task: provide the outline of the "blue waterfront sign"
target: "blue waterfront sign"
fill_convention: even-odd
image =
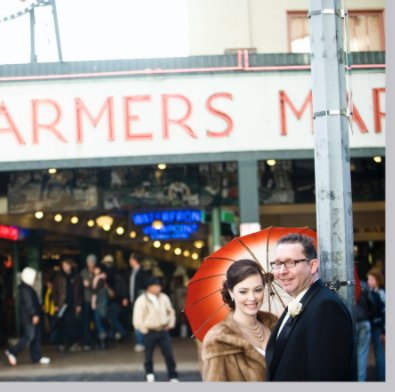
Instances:
[[[148,236],[153,240],[182,239],[188,239],[198,231],[199,225],[202,222],[203,214],[202,210],[194,209],[176,209],[172,210],[162,210],[132,213],[132,222],[137,226],[142,226],[143,233]],[[163,227],[159,229],[154,228],[152,224],[156,221],[160,221],[163,223]]]

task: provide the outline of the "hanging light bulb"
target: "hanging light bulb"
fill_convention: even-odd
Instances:
[[[63,216],[59,213],[54,216],[54,220],[59,223],[60,222],[63,220]]]

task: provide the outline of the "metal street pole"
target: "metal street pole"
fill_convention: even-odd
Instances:
[[[309,0],[311,58],[312,91],[313,101],[315,149],[315,180],[318,240],[319,244],[320,270],[321,276],[332,288],[336,288],[352,313],[355,301],[354,288],[353,228],[352,219],[352,208],[350,162],[348,131],[345,67],[345,52],[343,46],[343,24],[345,13],[340,0]]]
[[[62,48],[61,44],[59,28],[58,16],[57,12],[56,1],[54,0],[52,0],[52,11],[54,23],[55,32],[57,47],[58,57],[58,61],[63,62]]]

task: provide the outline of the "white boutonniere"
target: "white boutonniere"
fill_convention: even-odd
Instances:
[[[302,310],[303,305],[299,302],[294,300],[288,304],[288,315],[294,318],[300,314]]]

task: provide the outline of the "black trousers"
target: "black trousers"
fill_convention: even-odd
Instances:
[[[82,307],[82,330],[83,344],[87,346],[92,344],[93,336],[92,332],[90,328],[91,323],[94,323],[94,313],[89,302],[83,302]]]
[[[74,311],[73,307],[69,306],[65,311],[63,315],[59,321],[59,343],[64,345],[69,346],[73,345],[76,341],[76,334],[77,320]]]
[[[15,356],[20,352],[25,349],[26,346],[30,345],[30,355],[32,362],[37,362],[42,358],[40,341],[41,337],[41,331],[40,324],[36,325],[30,324],[24,324],[23,327],[23,334],[17,344],[9,349],[9,352]]]
[[[169,332],[165,331],[151,331],[144,335],[145,357],[145,361],[144,365],[146,374],[154,373],[153,368],[153,360],[152,360],[155,347],[159,345],[161,351],[166,363],[167,370],[167,374],[169,379],[174,378],[178,378],[178,374],[176,370],[176,365],[172,351],[171,340]]]

